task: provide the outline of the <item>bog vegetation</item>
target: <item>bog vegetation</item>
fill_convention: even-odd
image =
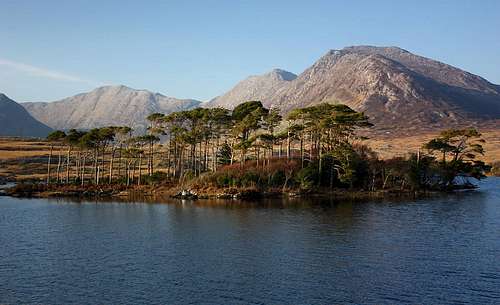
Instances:
[[[199,108],[167,114],[154,113],[147,118],[150,124],[145,134],[137,135],[127,126],[98,128],[86,131],[71,130],[67,132],[55,131],[47,137],[52,146],[47,164],[46,184],[65,184],[94,185],[109,184],[136,185],[156,183],[185,184],[196,189],[252,188],[258,190],[293,190],[310,191],[318,189],[335,189],[340,188],[372,191],[381,190],[411,190],[452,189],[458,186],[471,186],[470,178],[481,179],[489,167],[477,158],[484,153],[480,133],[474,129],[455,129],[442,132],[440,136],[423,145],[421,150],[405,157],[382,160],[369,148],[363,144],[363,138],[358,136],[358,130],[373,126],[365,115],[341,104],[323,104],[294,110],[283,118],[277,109],[267,109],[258,101],[251,101],[239,105],[232,111],[221,108]]]

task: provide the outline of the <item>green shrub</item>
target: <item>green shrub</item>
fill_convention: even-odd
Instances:
[[[223,173],[220,175],[216,175],[216,179],[215,179],[217,188],[218,187],[226,187],[233,186],[234,182],[233,178],[229,175],[227,173]]]
[[[239,182],[240,186],[247,187],[253,187],[258,185],[260,180],[260,177],[258,173],[252,171],[248,171],[244,173]]]
[[[295,178],[296,181],[299,185],[301,189],[306,190],[312,190],[317,183],[318,179],[317,171],[318,172],[316,165],[310,165],[298,171],[298,172]]]
[[[282,187],[285,182],[286,178],[284,172],[281,170],[276,172],[270,176],[270,180],[269,182],[270,186],[275,187]]]

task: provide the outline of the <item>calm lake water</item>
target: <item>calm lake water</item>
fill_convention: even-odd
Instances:
[[[321,201],[267,201],[253,204],[200,201],[194,203],[174,201],[168,204],[74,202],[58,200],[0,198],[0,304],[85,304],[329,304],[333,303],[394,304],[405,303],[418,304],[500,304],[500,178],[491,178],[481,183],[481,190],[431,199],[361,203]]]

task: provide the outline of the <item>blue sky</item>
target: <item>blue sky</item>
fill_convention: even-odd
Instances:
[[[44,1],[0,0],[0,91],[19,101],[50,101],[90,90],[97,86],[109,84],[123,84],[134,88],[151,90],[175,97],[207,100],[228,90],[238,81],[250,75],[264,73],[274,68],[281,68],[299,74],[330,49],[359,44],[399,46],[415,53],[440,60],[484,77],[492,82],[500,84],[500,1],[333,1],[258,1],[219,1],[211,0],[187,1],[62,1],[50,0]]]

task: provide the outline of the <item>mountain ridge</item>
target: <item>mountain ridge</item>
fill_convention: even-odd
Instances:
[[[303,107],[325,102],[337,102],[344,103],[359,111],[364,111],[379,128],[397,127],[405,128],[417,126],[441,128],[447,126],[475,123],[479,121],[500,119],[500,86],[491,83],[483,78],[455,67],[411,53],[406,50],[396,47],[351,46],[340,50],[330,50],[294,79],[285,83],[265,96],[246,96],[247,99],[260,98],[265,106],[279,108],[284,114],[296,107]],[[238,85],[225,94],[229,96],[238,97]],[[233,100],[232,104],[237,104],[245,100]],[[211,106],[218,106],[213,101]]]
[[[31,116],[21,105],[8,97],[8,96],[0,92],[0,136],[20,136],[41,137],[45,137],[50,133],[51,129]]]
[[[493,84],[481,77],[444,63],[414,54],[404,49],[397,47],[352,46],[337,50],[329,50],[308,68],[298,75],[282,69],[275,69],[263,74],[250,76],[237,83],[233,88],[205,103],[190,99],[177,99],[143,89],[139,90],[123,86],[106,86],[50,103],[22,103],[33,117],[55,129],[65,129],[74,128],[85,129],[110,125],[128,125],[142,131],[147,128],[146,116],[154,112],[167,113],[199,107],[223,107],[231,109],[240,103],[252,100],[261,100],[265,106],[278,108],[285,114],[294,108],[314,105],[322,102],[343,103],[358,111],[365,112],[378,129],[388,129],[415,130],[419,128],[435,129],[500,121],[500,85]]]
[[[210,107],[217,106],[231,109],[233,108],[243,101],[256,100],[264,99],[275,91],[278,90],[287,83],[296,79],[297,75],[288,71],[280,69],[274,69],[262,75],[253,75],[248,77],[236,84],[234,88],[222,95],[215,98],[204,104],[204,107]]]
[[[55,129],[86,129],[114,125],[125,125],[130,126],[139,131],[147,129],[146,117],[150,114],[156,112],[169,113],[199,106],[202,102],[191,99],[177,99],[143,89],[135,89],[122,85],[99,87],[89,92],[79,94],[53,102],[30,102],[22,103],[22,106],[36,118]]]

